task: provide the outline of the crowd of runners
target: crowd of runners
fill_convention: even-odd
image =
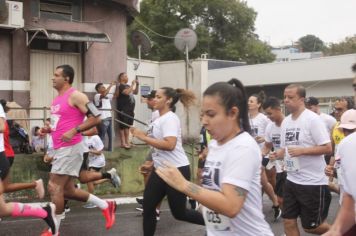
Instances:
[[[146,130],[141,130],[122,121],[120,125],[130,131],[131,135],[149,145],[151,149],[139,170],[144,176],[145,187],[143,199],[138,199],[142,205],[143,225],[143,236],[154,235],[162,201],[166,196],[172,215],[178,220],[205,226],[207,235],[239,235],[244,236],[273,235],[270,225],[266,222],[262,207],[262,197],[265,192],[271,200],[275,222],[283,218],[285,236],[301,235],[297,222],[300,217],[303,232],[329,236],[356,235],[356,183],[356,162],[352,160],[356,144],[356,112],[353,99],[341,97],[335,101],[332,116],[321,112],[318,99],[306,96],[306,89],[298,84],[291,84],[285,87],[283,100],[273,97],[268,97],[262,92],[248,96],[242,83],[237,79],[232,79],[227,82],[219,82],[211,85],[204,91],[201,106],[201,146],[199,152],[198,174],[196,183],[191,182],[191,170],[189,161],[183,148],[180,119],[175,113],[177,103],[181,102],[186,109],[197,102],[194,93],[188,90],[163,87],[152,91],[144,97],[153,114]],[[59,235],[61,222],[69,210],[66,204],[69,199],[84,202],[87,208],[97,207],[101,209],[107,231],[115,224],[115,214],[117,207],[115,201],[106,201],[93,194],[95,185],[105,182],[111,182],[115,188],[121,184],[115,168],[103,173],[102,169],[105,165],[104,146],[95,128],[100,122],[101,113],[85,94],[73,88],[74,70],[70,65],[60,65],[55,70],[52,82],[59,95],[52,101],[50,118],[39,131],[48,137],[48,146],[44,161],[51,165],[47,190],[50,197],[50,202],[37,205],[14,202],[5,202],[3,193],[33,188],[41,199],[46,195],[42,179],[27,183],[11,183],[9,172],[14,159],[14,153],[9,142],[9,130],[6,120],[7,103],[2,99],[0,109],[0,217],[32,217],[41,218],[49,225],[40,235]],[[340,194],[340,209],[335,222],[326,222],[331,200],[330,190]],[[76,181],[88,184],[88,192],[79,187]],[[356,92],[356,76],[351,86]],[[191,210],[187,206],[187,196],[192,204]],[[351,68],[356,73],[356,64]],[[124,121],[130,116],[126,113]]]

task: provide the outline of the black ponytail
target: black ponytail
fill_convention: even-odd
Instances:
[[[195,94],[192,91],[178,88],[179,89],[174,89],[170,87],[162,87],[161,89],[163,90],[166,97],[172,99],[172,103],[171,101],[170,106],[171,111],[175,112],[176,110],[176,104],[178,101],[182,101],[181,102],[185,108],[187,108],[191,105],[195,103],[194,102],[196,98]]]
[[[226,114],[231,108],[235,106],[239,109],[239,113],[237,121],[243,131],[250,133],[250,127],[248,115],[247,95],[244,87],[242,83],[237,79],[233,78],[227,82],[219,82],[215,83],[207,88],[203,94],[203,96],[213,96],[215,95],[220,97],[221,103],[225,108]]]

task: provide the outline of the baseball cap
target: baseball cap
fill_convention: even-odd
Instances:
[[[146,95],[142,95],[142,97],[150,99],[154,98],[156,93],[156,90],[153,90],[151,91],[147,94]]]
[[[339,127],[342,128],[351,130],[356,129],[356,111],[355,109],[352,109],[348,110],[341,116],[340,123]]]
[[[319,103],[318,99],[314,97],[310,96],[312,97],[308,97],[305,101],[305,104],[309,106],[316,105],[320,104]]]

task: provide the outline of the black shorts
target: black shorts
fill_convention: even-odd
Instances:
[[[89,152],[84,152],[83,155],[83,161],[81,166],[80,171],[87,170],[88,170],[88,158]]]
[[[9,162],[11,168],[12,166],[14,161],[14,157],[7,157],[7,158]]]
[[[123,115],[120,113],[118,113],[118,117],[120,121],[124,122],[124,123],[129,125],[132,126],[134,121],[133,119],[134,115],[134,112],[132,111],[120,111],[123,113],[127,114],[127,115],[132,117],[133,118],[126,117],[128,116]],[[128,126],[121,123],[119,123],[120,130],[121,129],[129,128]]]
[[[312,229],[316,228],[321,224],[322,224],[327,217],[330,204],[331,200],[331,195],[327,185],[302,185],[294,183],[286,179],[284,188],[282,217],[286,219],[296,219],[300,216],[303,229]]]
[[[89,167],[89,170],[93,170],[97,172],[100,172],[102,168],[100,167]]]
[[[284,187],[286,179],[287,174],[285,173],[287,172],[280,172],[282,173],[277,173],[276,176],[276,181],[275,192],[278,197],[283,198]]]
[[[5,157],[5,152],[0,152],[0,177],[3,181],[7,175],[8,175],[10,167],[10,164],[6,156]]]

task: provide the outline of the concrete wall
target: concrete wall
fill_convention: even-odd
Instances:
[[[83,11],[83,17],[85,21],[94,21],[98,19],[104,19],[103,21],[92,23],[91,26],[94,27],[100,31],[108,34],[112,42],[110,43],[93,43],[90,47],[84,54],[84,82],[98,82],[109,83],[114,80],[116,80],[119,73],[126,70],[126,50],[127,46],[126,35],[126,14],[123,9],[117,9],[109,8],[105,6],[101,6],[92,2],[86,1]]]

